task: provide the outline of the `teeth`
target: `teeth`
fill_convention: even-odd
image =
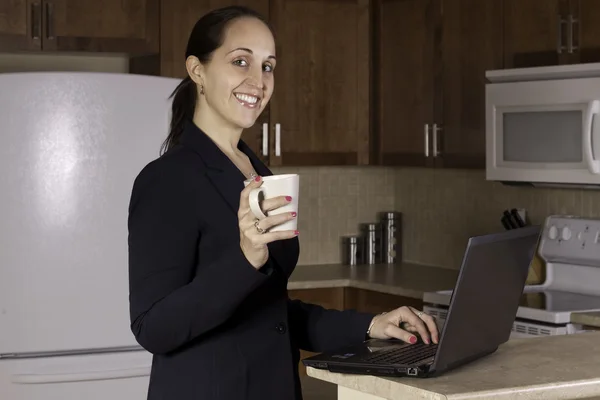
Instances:
[[[250,104],[255,104],[258,100],[258,98],[254,96],[243,94],[235,94],[236,98],[237,98],[240,100]]]

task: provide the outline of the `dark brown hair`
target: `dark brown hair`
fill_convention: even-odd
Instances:
[[[250,17],[258,19],[264,23],[273,33],[273,29],[261,14],[250,8],[242,6],[228,6],[211,11],[200,18],[196,23],[189,38],[185,55],[185,60],[190,56],[196,56],[202,64],[207,63],[211,59],[213,52],[223,44],[226,29],[229,23],[239,18]],[[171,95],[172,100],[172,113],[169,133],[161,148],[162,154],[178,143],[181,136],[186,118],[192,119],[197,101],[197,90],[194,81],[188,76],[178,85]]]

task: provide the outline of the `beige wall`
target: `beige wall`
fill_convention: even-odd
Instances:
[[[299,172],[301,177],[299,224],[301,247],[300,264],[316,264],[338,262],[340,258],[340,237],[345,234],[357,233],[358,223],[374,221],[378,211],[394,209],[403,213],[403,257],[406,261],[458,269],[469,236],[503,230],[500,219],[503,210],[509,208],[525,208],[533,223],[542,223],[546,215],[558,213],[600,217],[600,191],[522,188],[507,187],[500,184],[485,181],[485,173],[481,170],[441,170],[421,168],[398,168],[360,167],[344,168],[317,167],[313,168],[285,168],[273,169],[275,173],[288,172]]]

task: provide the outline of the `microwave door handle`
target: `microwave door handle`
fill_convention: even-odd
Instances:
[[[600,113],[600,100],[594,100],[589,103],[586,118],[586,123],[583,134],[583,145],[584,155],[590,173],[595,174],[600,174],[600,160],[594,159],[593,144],[594,140],[598,141],[600,138],[597,133],[600,125],[600,120],[594,125],[594,117]]]

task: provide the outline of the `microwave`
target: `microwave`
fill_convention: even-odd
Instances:
[[[552,187],[575,187],[600,189],[600,63],[486,71],[486,179],[513,185],[526,185]]]

